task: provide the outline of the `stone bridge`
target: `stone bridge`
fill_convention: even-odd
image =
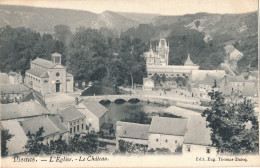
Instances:
[[[188,98],[184,98],[182,99],[173,97],[165,96],[155,96],[147,95],[134,94],[130,95],[108,95],[90,96],[80,96],[78,97],[79,101],[84,100],[90,99],[94,99],[98,101],[107,100],[108,100],[111,102],[115,102],[115,101],[120,99],[126,101],[128,101],[132,99],[137,99],[141,101],[147,101],[157,103],[164,103],[162,104],[168,103],[172,104],[173,103],[180,102],[188,104],[197,104],[201,101],[198,99],[194,98],[190,99]]]

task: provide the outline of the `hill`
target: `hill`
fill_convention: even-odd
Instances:
[[[54,29],[53,29],[55,25],[63,24],[64,25],[68,25],[73,32],[79,27],[83,26],[86,27],[97,28],[101,28],[101,27],[114,29],[119,32],[127,30],[129,28],[138,26],[138,22],[118,14],[114,12],[106,11],[100,14],[96,14],[91,12],[85,11],[73,10],[65,9],[43,8],[34,7],[16,6],[4,5],[0,5],[0,28],[6,25],[10,25],[12,27],[24,27],[33,29],[42,33],[44,32],[49,33],[53,33]]]

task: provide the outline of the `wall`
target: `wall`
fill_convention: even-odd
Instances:
[[[70,121],[69,120],[68,125],[67,127],[70,135],[72,135],[83,132],[86,132],[86,118],[84,117],[82,118],[80,118],[76,120]],[[79,131],[77,128],[79,125]],[[83,130],[82,127],[82,123],[83,125]],[[75,132],[74,130],[75,127]],[[72,129],[72,133],[71,131]]]
[[[49,76],[50,92],[51,93],[56,93],[56,81],[60,81],[60,92],[66,92],[67,88],[66,73],[66,69],[56,69],[52,68],[54,69],[50,69],[48,70]],[[59,74],[60,72],[59,76],[56,76],[57,71]]]
[[[208,146],[201,145],[189,144],[183,144],[182,153],[184,154],[182,155],[198,154],[198,153],[201,154],[216,155],[217,153],[217,152],[216,148],[215,148]],[[207,153],[207,148],[211,149],[210,150],[210,153]],[[188,147],[190,147],[190,151],[188,151]]]
[[[148,140],[140,139],[125,138],[120,137],[116,136],[116,149],[119,149],[119,140],[122,140],[134,143],[135,144],[139,144],[148,145]]]
[[[182,145],[184,136],[165,135],[161,134],[154,134],[150,133],[149,136],[148,150],[152,149],[161,148],[166,148],[170,150],[171,152],[175,152],[175,151],[177,147]]]
[[[70,93],[74,92],[73,85],[74,82],[73,77],[67,77],[67,92]]]

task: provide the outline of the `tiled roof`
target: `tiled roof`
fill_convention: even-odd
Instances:
[[[71,121],[79,119],[85,117],[85,115],[75,108],[76,107],[71,106],[57,113],[59,114],[67,121]]]
[[[47,60],[40,58],[36,58],[35,60],[31,61],[32,63],[40,65],[47,68],[51,68],[56,65],[57,64],[55,64],[49,60]]]
[[[49,119],[60,129],[60,133],[68,132],[68,130],[58,117],[59,116],[52,115],[48,117],[50,118]]]
[[[2,126],[6,129],[9,130],[9,134],[14,135],[8,142],[7,140],[8,155],[12,155],[22,153],[26,151],[25,146],[27,143],[28,138],[27,137],[24,131],[20,125],[17,120],[11,120],[7,121],[1,121]]]
[[[254,76],[254,77],[258,78],[258,71],[251,71],[250,74],[250,76]]]
[[[0,73],[0,81],[1,85],[3,83],[10,83],[9,80],[8,75],[5,73]]]
[[[187,119],[174,118],[162,117],[154,116],[152,119],[151,125],[150,128],[149,133],[162,134],[172,135],[179,136],[184,136],[186,130],[187,120]]]
[[[31,90],[31,91],[25,94],[23,99],[22,102],[27,102],[32,100],[37,102],[41,105],[45,107],[46,107],[45,101],[42,99],[44,99],[40,92],[34,91],[36,90]]]
[[[205,118],[204,118],[200,116],[191,116],[191,117],[188,122],[187,127],[187,131],[185,134],[184,138],[184,142],[182,143],[188,144],[205,145],[207,146],[212,144],[211,138],[210,133],[211,135],[211,129],[206,127],[206,122]]]
[[[30,90],[29,88],[22,84],[1,84],[0,88],[1,92],[1,93],[6,94],[11,94],[13,93],[17,94],[17,93],[21,94],[27,92],[31,91]]]
[[[1,104],[1,120],[6,120],[22,118],[29,117],[37,116],[41,115],[50,114],[50,112],[44,107],[37,103],[33,101],[29,101],[29,102],[14,103],[8,104]]]
[[[85,100],[82,104],[92,113],[98,117],[99,118],[103,116],[108,110],[102,105],[97,101],[95,100]]]
[[[36,133],[42,126],[44,131],[42,135],[44,137],[54,134],[59,133],[60,133],[60,129],[47,117],[43,116],[39,117],[32,118],[22,121],[22,127],[25,133],[28,134],[29,131],[34,134],[35,133]]]
[[[25,71],[27,72],[25,73],[29,73],[33,75],[38,77],[43,78],[49,77],[48,72],[47,74],[47,70],[43,70],[38,68],[33,68]]]
[[[118,137],[125,138],[141,139],[146,140],[148,139],[148,134],[150,126],[150,125],[145,124],[141,124],[125,122],[117,121],[116,124],[117,133],[116,131]]]
[[[195,70],[191,71],[191,77],[193,82],[205,79],[206,75],[218,76],[223,77],[226,75],[225,70]]]
[[[205,79],[197,82],[197,83],[202,84],[209,85],[213,86],[214,84],[215,79],[217,83],[217,85],[221,83],[219,82],[221,82],[223,78],[218,76],[206,75]]]
[[[245,82],[245,81],[244,77],[240,75],[241,76],[226,76],[227,80],[230,82]]]

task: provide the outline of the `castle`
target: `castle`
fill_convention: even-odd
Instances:
[[[152,47],[151,43],[149,51],[144,53],[146,60],[147,69],[148,77],[152,76],[156,73],[161,76],[164,74],[166,77],[187,76],[194,70],[198,70],[199,66],[193,63],[190,58],[190,56],[188,53],[187,59],[184,64],[185,65],[168,65],[169,55],[169,43],[167,43],[166,39],[162,38],[161,38],[158,45],[156,45],[155,53],[152,48]]]

